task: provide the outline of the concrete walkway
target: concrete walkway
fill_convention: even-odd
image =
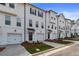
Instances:
[[[24,50],[26,49],[20,45],[7,45],[5,49],[1,52],[0,51],[0,56],[26,56],[31,55],[28,51]]]

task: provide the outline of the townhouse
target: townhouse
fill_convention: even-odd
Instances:
[[[71,20],[69,19],[65,19],[65,34],[66,36],[64,37],[71,37]]]
[[[57,16],[57,23],[58,25],[57,24],[58,28],[58,38],[65,38],[65,18],[63,14],[62,13],[58,15]]]
[[[34,42],[40,41],[44,41],[45,39],[45,11],[44,10],[33,5],[28,3],[26,3],[26,41],[31,42],[35,41]]]
[[[78,28],[77,27],[79,24],[79,23],[78,23],[73,26],[72,25],[71,20],[67,19],[66,20],[63,14],[57,15],[57,12],[56,12],[52,10],[46,11],[40,8],[28,3],[17,3],[19,4],[15,3],[0,3],[0,45],[16,44],[19,44],[26,41],[31,42],[35,42],[39,41],[41,42],[47,39],[51,39],[51,40],[55,39],[60,38],[70,37],[71,35],[71,33],[74,35],[75,27],[78,29]],[[72,28],[73,31],[71,32],[71,26]],[[77,29],[77,32],[75,33],[78,33],[78,31]]]
[[[18,44],[24,42],[24,4],[20,4],[8,3],[0,3],[0,45],[4,45],[13,44]]]
[[[77,20],[77,21],[73,23],[71,30],[72,35],[76,36],[79,35],[79,20]]]
[[[48,11],[46,11],[46,39],[52,39],[50,40],[57,39],[57,19],[56,14],[58,14],[54,11],[50,10]]]

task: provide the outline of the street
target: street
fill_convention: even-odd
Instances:
[[[65,49],[52,54],[49,56],[79,56],[79,44],[78,44],[76,45],[75,45]]]

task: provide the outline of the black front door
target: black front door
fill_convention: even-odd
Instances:
[[[33,36],[33,33],[31,32],[29,32],[29,41],[32,41],[33,37],[32,39]]]
[[[50,39],[50,33],[48,33],[48,39]]]

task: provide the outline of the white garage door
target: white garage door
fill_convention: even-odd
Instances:
[[[8,44],[17,44],[22,42],[22,34],[8,34],[8,39],[7,37]]]
[[[44,39],[44,34],[37,34],[37,40],[39,41],[43,41]]]

